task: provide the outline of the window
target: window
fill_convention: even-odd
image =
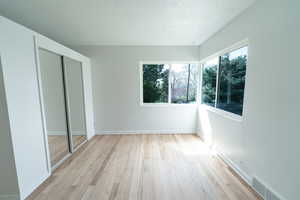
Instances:
[[[147,103],[182,104],[190,104],[196,102],[198,79],[198,64],[193,63],[189,64],[142,64],[142,85],[143,103]]]
[[[197,65],[195,64],[173,64],[171,70],[171,102],[174,103],[191,103],[196,102],[197,86]]]
[[[210,106],[215,106],[216,94],[216,88],[217,72],[218,62],[218,58],[216,58],[204,63],[202,70],[203,68],[202,77],[202,103],[206,104]]]
[[[158,64],[146,64],[148,65],[143,65],[143,102],[146,103],[166,103],[168,102],[169,88],[168,89],[169,81],[168,79],[169,75],[169,65],[162,64],[156,65]]]
[[[225,111],[239,115],[242,115],[243,107],[244,92],[246,71],[247,60],[248,52],[248,47],[246,46],[224,54],[220,56],[206,62],[202,66],[202,103],[210,106],[218,108]]]

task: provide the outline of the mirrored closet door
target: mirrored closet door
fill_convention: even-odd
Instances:
[[[61,56],[45,50],[40,50],[39,52],[41,81],[44,109],[44,113],[45,117],[48,140],[49,153],[50,153],[51,166],[55,166],[58,162],[64,158],[70,153],[68,133],[67,120],[65,102],[64,82],[63,73],[62,58]]]
[[[75,149],[86,140],[86,136],[85,113],[85,109],[83,84],[82,71],[82,64],[79,62],[66,57],[63,58],[64,68],[65,86],[67,101],[69,121],[69,125],[73,148]]]
[[[40,71],[40,78],[43,107],[43,111],[45,119],[45,124],[47,135],[48,144],[51,167],[55,168],[72,153],[83,143],[87,140],[86,133],[84,99],[84,95],[82,71],[82,66],[80,62],[67,58],[43,49],[39,49]]]

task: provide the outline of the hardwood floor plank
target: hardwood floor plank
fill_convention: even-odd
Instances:
[[[109,200],[115,200],[118,193],[120,183],[114,183],[114,184],[111,191],[109,198]]]
[[[91,185],[96,185],[98,180],[100,179],[101,175],[102,175],[104,170],[107,165],[107,164],[115,150],[116,150],[116,147],[119,142],[121,137],[119,136],[117,137],[119,137],[117,141],[115,142],[106,156],[100,168],[95,175],[90,184]]]
[[[30,196],[27,200],[110,200],[227,200],[258,200],[259,198],[233,174],[229,167],[225,164],[204,145],[200,139],[194,135],[106,135],[104,136],[97,136],[92,140],[85,144],[73,155],[55,171],[51,177]]]

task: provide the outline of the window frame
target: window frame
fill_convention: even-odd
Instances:
[[[154,107],[181,106],[198,106],[200,86],[200,81],[201,65],[199,61],[141,61],[139,62],[140,80],[140,106],[147,107]],[[186,103],[180,104],[172,103],[171,100],[171,84],[170,86],[171,80],[170,75],[172,67],[172,64],[197,64],[198,72],[199,73],[197,77],[198,77],[197,92],[196,99],[195,103]],[[157,65],[161,64],[168,65],[170,66],[168,82],[169,87],[168,88],[168,102],[166,103],[144,103],[143,100],[143,65],[147,65],[145,64],[151,65],[149,64]]]
[[[239,122],[243,121],[245,104],[245,96],[246,86],[248,66],[249,56],[249,51],[250,47],[248,38],[246,39],[236,43],[231,46],[209,56],[205,58],[200,61],[200,72],[199,70],[200,76],[200,83],[199,92],[200,98],[199,96],[200,102],[199,100],[200,107],[218,114],[224,117],[231,119],[235,121],[239,121]],[[248,47],[247,62],[246,68],[245,83],[244,93],[243,110],[242,115],[239,115],[216,107],[217,103],[219,88],[219,75],[220,61],[220,57],[227,53],[237,50],[246,46]],[[218,58],[216,86],[215,101],[215,106],[213,107],[202,103],[202,90],[203,68],[205,63],[210,60],[215,58],[217,57]]]

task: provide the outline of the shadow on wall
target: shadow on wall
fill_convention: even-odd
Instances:
[[[212,128],[210,119],[208,113],[207,108],[206,110],[203,106],[199,106],[198,109],[198,113],[199,127],[200,135],[203,140],[209,147],[213,147],[214,144],[213,143]]]

